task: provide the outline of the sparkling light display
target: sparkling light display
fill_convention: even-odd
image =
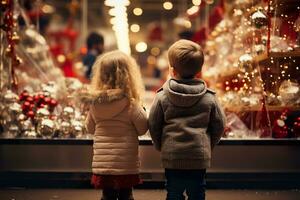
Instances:
[[[112,7],[109,12],[110,15],[114,17],[109,21],[112,23],[112,29],[114,30],[116,37],[118,48],[120,50],[127,54],[130,54],[131,52],[130,48],[129,35],[128,21],[127,14],[127,7],[130,3],[130,1],[128,0],[105,0],[104,4],[107,6]]]

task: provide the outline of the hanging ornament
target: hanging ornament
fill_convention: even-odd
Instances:
[[[268,18],[262,11],[258,10],[259,11],[254,12],[251,16],[252,23],[257,27],[255,28],[260,28],[264,26],[268,25]]]

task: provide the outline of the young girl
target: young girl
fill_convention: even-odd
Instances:
[[[102,200],[133,200],[132,187],[140,182],[139,175],[139,169],[138,146],[139,145],[138,136],[145,134],[148,129],[146,113],[141,105],[141,97],[143,90],[143,85],[140,72],[136,63],[133,59],[120,51],[113,51],[103,55],[97,59],[93,67],[93,74],[91,82],[91,87],[87,95],[81,97],[84,102],[90,104],[89,112],[86,121],[86,126],[88,133],[94,134],[93,154],[92,171],[93,171],[92,184],[97,188],[103,189]]]

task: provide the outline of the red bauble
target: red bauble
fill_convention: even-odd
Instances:
[[[27,112],[26,115],[28,118],[34,119],[35,114],[34,111],[31,110]]]
[[[30,102],[31,104],[34,103],[34,98],[32,96],[28,96],[26,99],[26,101]]]
[[[38,105],[38,108],[44,108],[46,105],[42,103]]]
[[[29,94],[25,89],[19,96],[19,100],[21,101],[25,101],[29,96]]]
[[[57,106],[58,102],[54,99],[51,99],[50,104],[51,107],[53,107]]]
[[[22,104],[22,109],[23,113],[25,113],[30,110],[30,104],[31,106],[30,102],[26,101]]]
[[[50,97],[45,97],[44,101],[46,105],[50,105],[51,99]]]

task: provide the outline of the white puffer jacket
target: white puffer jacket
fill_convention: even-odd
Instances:
[[[146,113],[140,105],[130,103],[119,90],[110,90],[100,93],[99,95],[86,98],[90,103],[90,109],[86,121],[86,128],[89,133],[94,134],[93,155],[92,170],[94,174],[107,175],[139,174],[139,169],[138,146],[139,145],[138,136],[145,134],[148,129]]]

